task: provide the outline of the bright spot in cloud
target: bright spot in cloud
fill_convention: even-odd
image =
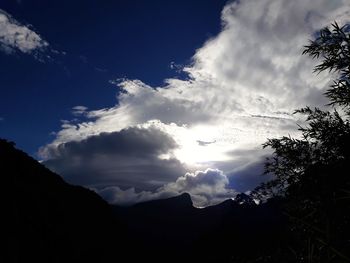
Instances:
[[[77,175],[88,161],[91,166],[88,171],[96,170],[96,188],[107,181],[109,188],[119,198],[127,197],[137,201],[161,196],[172,191],[178,193],[185,190],[197,195],[198,203],[207,204],[218,201],[220,194],[225,198],[234,192],[231,183],[242,174],[250,175],[246,179],[256,183],[259,174],[255,164],[268,152],[261,151],[261,145],[266,139],[287,135],[298,136],[296,123],[299,116],[291,115],[294,110],[305,105],[322,107],[326,102],[322,94],[331,82],[327,73],[317,75],[311,74],[316,62],[301,54],[303,47],[316,31],[336,20],[341,24],[348,21],[350,13],[350,0],[331,1],[327,0],[306,1],[302,0],[247,0],[229,2],[222,11],[222,31],[195,52],[192,63],[182,69],[189,77],[185,80],[174,78],[165,80],[165,85],[153,88],[140,80],[125,80],[114,81],[122,91],[117,94],[117,104],[113,107],[90,111],[82,106],[74,107],[73,114],[84,117],[78,122],[65,122],[53,142],[40,150],[41,156],[55,165],[56,170],[67,176],[71,174]],[[133,142],[127,140],[126,134],[131,134],[146,148],[144,156],[135,148],[137,155],[131,153],[125,148],[127,155],[115,150],[108,156],[102,148],[116,142],[110,138],[127,141],[134,148]],[[144,141],[157,140],[148,133],[150,129],[169,142],[165,147],[162,143],[148,144]],[[82,158],[79,145],[83,145],[91,152]],[[76,161],[69,171],[61,165],[74,159]],[[207,183],[210,175],[218,180],[212,184]],[[151,183],[156,189],[144,191]],[[136,132],[132,132],[135,127],[142,128]],[[192,175],[201,175],[196,181]],[[105,135],[114,132],[113,137]],[[74,146],[68,142],[75,142]]]

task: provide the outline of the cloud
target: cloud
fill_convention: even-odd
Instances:
[[[204,171],[197,171],[193,173],[188,173],[178,178],[175,182],[166,184],[152,192],[148,191],[144,191],[136,192],[134,188],[130,188],[124,191],[118,187],[108,187],[99,191],[99,194],[111,203],[122,205],[129,205],[150,200],[157,199],[166,198],[179,195],[183,193],[190,193],[194,206],[199,207],[203,207],[217,204],[230,198],[234,198],[237,192],[229,188],[229,181],[222,171],[215,169],[208,169]]]
[[[264,169],[264,163],[265,159],[261,159],[261,160],[246,164],[247,165],[239,166],[233,171],[228,174],[229,182],[230,187],[234,187],[237,191],[241,192],[245,192],[250,191],[254,188],[261,183],[272,179],[272,175],[263,175]]]
[[[12,17],[11,15],[0,9],[0,49],[6,53],[12,53],[18,51],[27,54],[31,54],[36,56],[43,51],[49,46],[48,42],[44,40],[41,36],[32,30],[30,25],[23,25]]]
[[[226,175],[221,171],[217,169],[207,169],[204,171],[197,171],[194,173],[187,173],[183,176],[179,177],[174,183],[170,183],[164,186],[160,191],[168,192],[172,192],[180,194],[185,192],[190,193],[194,204],[199,207],[202,207],[219,203],[227,199],[232,198],[236,195],[236,191],[230,188],[229,187],[229,181]]]
[[[74,106],[72,109],[72,114],[75,116],[77,116],[85,114],[87,112],[88,108],[84,106],[80,106],[80,105],[78,106]]]
[[[123,187],[128,187],[132,186],[141,189],[154,189],[174,180],[186,171],[185,167],[176,159],[172,157],[172,152],[177,146],[174,140],[165,133],[155,127],[143,128],[132,127],[118,132],[104,133],[89,137],[81,141],[73,141],[61,144],[57,147],[53,147],[45,148],[46,154],[52,157],[48,160],[43,162],[43,164],[58,173],[63,175],[68,182],[75,184],[81,184],[98,189],[110,185],[117,185]],[[167,154],[167,158],[162,157]]]
[[[301,54],[302,49],[312,34],[330,21],[343,19],[349,11],[346,4],[349,0],[337,1],[331,4],[327,1],[319,0],[311,2],[300,0],[294,1],[268,0],[256,1],[248,0],[227,4],[222,13],[223,31],[217,36],[207,41],[194,55],[192,65],[183,69],[190,75],[188,81],[174,78],[165,80],[165,85],[160,87],[152,87],[139,80],[118,80],[118,85],[122,90],[117,96],[117,106],[88,112],[87,117],[93,121],[83,122],[77,127],[67,127],[59,132],[55,144],[71,140],[79,140],[103,131],[115,131],[152,120],[158,120],[165,124],[174,123],[178,125],[196,126],[203,124],[219,125],[234,134],[238,129],[250,137],[252,130],[264,137],[268,130],[273,134],[288,131],[295,121],[295,117],[288,114],[296,109],[307,104],[323,105],[322,92],[330,82],[327,74],[315,76],[311,74],[315,62]]]
[[[114,159],[106,155],[103,163],[98,155],[93,155],[87,164],[89,171],[80,167],[74,171],[82,177],[75,182],[85,183],[83,173],[89,174],[90,182],[99,181],[100,174],[95,167],[101,168],[100,162],[107,167],[112,166],[118,180],[111,180],[109,186],[122,191],[125,196],[139,195],[140,191],[145,190],[144,196],[148,196],[157,192],[148,192],[135,180],[128,180],[129,176],[135,172],[139,181],[154,180],[179,191],[179,186],[182,181],[189,182],[194,179],[184,172],[207,171],[206,168],[221,170],[229,180],[228,187],[244,189],[259,181],[260,166],[256,164],[269,152],[261,149],[261,145],[266,139],[285,135],[298,136],[296,122],[301,122],[300,116],[291,114],[295,109],[306,105],[322,107],[326,102],[322,94],[329,85],[331,80],[326,72],[316,75],[311,72],[316,63],[311,58],[301,55],[303,47],[318,30],[336,20],[340,23],[346,22],[350,14],[350,0],[339,0],[335,1],[323,0],[308,1],[302,0],[246,0],[229,2],[222,11],[222,30],[218,35],[210,39],[194,53],[191,64],[180,68],[188,75],[187,79],[172,78],[164,80],[164,85],[156,87],[150,86],[140,80],[125,79],[113,81],[119,88],[116,105],[112,107],[95,110],[83,110],[84,119],[79,121],[64,123],[51,143],[42,148],[41,155],[49,163],[56,158],[54,149],[73,142],[79,145],[104,133],[116,133],[137,127],[147,129],[154,126],[168,136],[157,139],[168,141],[172,139],[177,146],[172,149],[171,155],[163,151],[163,159],[154,158],[163,169],[166,162],[171,162],[173,169],[168,180],[161,180],[156,168],[135,171],[132,164],[136,163],[133,156],[125,155],[122,161],[131,165],[126,168],[114,167]],[[198,188],[193,187],[190,191],[199,193],[202,188],[210,192],[209,186],[205,187],[198,182]],[[212,203],[203,194],[196,202],[201,204]],[[61,169],[63,177],[69,177],[69,173]],[[215,178],[221,178],[218,173],[208,173]],[[56,163],[56,167],[63,166],[67,163]],[[153,140],[158,136],[146,137],[145,139]],[[218,189],[216,185],[211,185],[214,192]],[[93,176],[91,171],[96,171],[97,175]]]

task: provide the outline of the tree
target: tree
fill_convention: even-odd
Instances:
[[[350,209],[350,146],[350,25],[345,25],[341,27],[335,22],[331,27],[322,29],[316,39],[311,41],[305,48],[303,53],[321,61],[313,70],[317,73],[327,70],[336,74],[337,78],[325,93],[332,111],[324,111],[318,108],[312,109],[308,107],[300,109],[295,112],[306,116],[307,126],[298,128],[301,132],[301,138],[282,137],[268,140],[262,147],[270,147],[274,150],[272,157],[267,159],[265,166],[265,174],[274,174],[274,179],[256,188],[253,192],[253,196],[263,201],[276,196],[282,197],[285,203],[284,211],[290,221],[291,235],[288,249],[297,262],[350,262],[350,245],[348,241],[350,234],[350,218],[347,214]]]

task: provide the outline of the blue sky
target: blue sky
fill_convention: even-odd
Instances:
[[[317,62],[306,56],[302,56],[303,47],[321,29],[336,20],[339,24],[350,23],[350,0],[309,0],[179,1],[8,1],[0,2],[0,136],[15,141],[18,146],[42,161],[44,165],[61,175],[67,182],[84,186],[94,190],[111,203],[127,204],[176,195],[187,192],[191,194],[194,204],[201,207],[218,203],[241,192],[249,191],[268,178],[262,176],[264,159],[272,153],[261,146],[267,139],[288,135],[298,138],[297,124],[304,124],[303,116],[290,114],[296,109],[306,105],[324,108],[326,102],[323,93],[333,81],[326,71],[317,75],[311,73]]]
[[[41,62],[29,55],[18,52],[11,54],[0,52],[0,85],[1,89],[0,106],[0,136],[15,141],[17,145],[35,157],[38,148],[52,140],[51,132],[59,129],[61,119],[70,119],[72,106],[81,105],[96,109],[115,105],[116,86],[109,84],[109,80],[120,78],[141,79],[152,85],[161,85],[164,79],[174,76],[185,78],[184,74],[178,74],[170,66],[172,62],[179,64],[188,64],[195,51],[209,38],[217,34],[220,29],[220,12],[226,1],[73,1],[40,1],[26,0],[20,1],[1,1],[0,8],[13,16],[16,20],[25,25],[30,24],[37,33],[50,44],[50,48],[66,54],[52,54],[54,59]]]

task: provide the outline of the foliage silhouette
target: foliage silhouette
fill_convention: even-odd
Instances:
[[[263,201],[273,197],[280,196],[284,199],[284,212],[289,218],[291,235],[286,253],[290,261],[303,262],[350,262],[350,245],[348,239],[350,232],[350,218],[348,214],[350,207],[350,182],[348,173],[350,161],[350,25],[345,25],[341,27],[335,22],[331,27],[322,29],[318,37],[305,47],[303,54],[307,54],[315,59],[321,58],[321,62],[313,70],[317,73],[327,70],[336,74],[337,78],[325,93],[330,102],[331,111],[325,111],[318,108],[313,109],[306,107],[295,111],[295,113],[306,115],[307,127],[300,126],[301,138],[282,137],[268,140],[262,147],[270,147],[274,150],[272,157],[267,159],[265,166],[265,174],[274,174],[274,179],[256,188],[251,195]]]

